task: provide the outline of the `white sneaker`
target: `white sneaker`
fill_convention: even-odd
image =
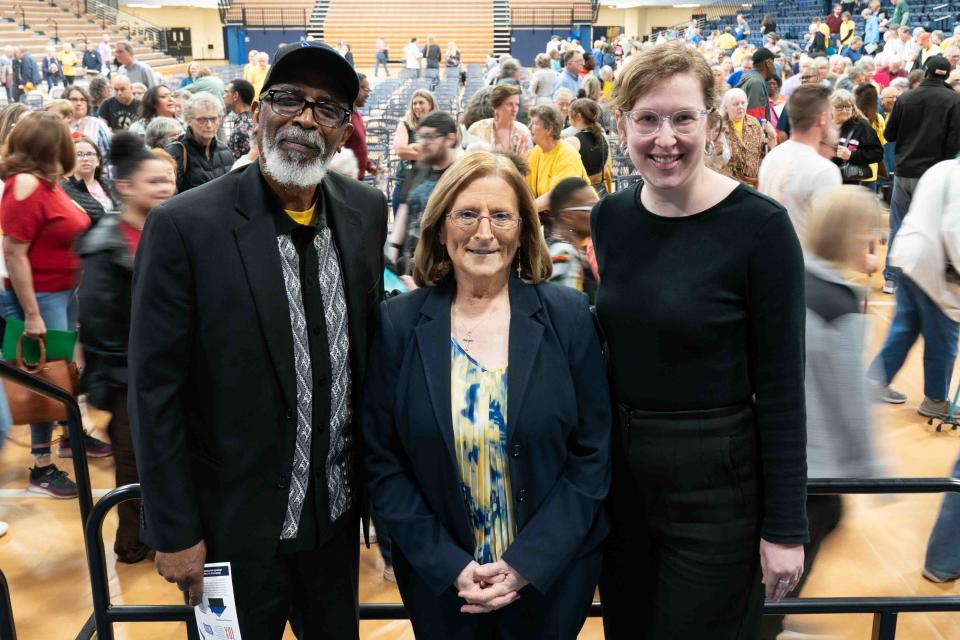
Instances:
[[[9,530],[9,526],[7,522],[0,521],[0,537],[4,536],[8,531]]]

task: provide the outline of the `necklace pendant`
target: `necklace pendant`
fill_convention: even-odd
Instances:
[[[472,336],[472,332],[468,331],[466,335],[460,340],[465,343],[464,347],[466,351],[469,351],[470,345],[474,340]]]

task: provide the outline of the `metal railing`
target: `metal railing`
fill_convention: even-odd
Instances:
[[[186,622],[189,640],[199,640],[199,633],[194,622],[193,608],[182,605],[112,605],[110,598],[102,533],[103,520],[112,507],[124,501],[140,498],[140,485],[127,485],[111,491],[93,506],[85,449],[80,445],[71,447],[91,583],[94,610],[76,640],[89,640],[95,636],[100,640],[113,640],[112,625],[118,622]],[[777,603],[766,603],[764,615],[806,614],[873,614],[872,640],[895,640],[899,613],[960,611],[960,596],[925,596],[921,597],[869,597],[789,598]],[[883,478],[879,479],[817,479],[807,482],[808,495],[873,494],[911,494],[960,493],[960,478]],[[60,403],[66,410],[69,436],[74,443],[83,442],[84,435],[78,402],[70,393],[0,360],[0,377]],[[407,620],[409,616],[402,604],[360,604],[360,620]],[[0,571],[0,638],[15,638],[6,582]],[[594,618],[601,614],[601,603],[593,602],[589,615]]]
[[[24,7],[21,5],[13,10],[15,13],[19,12],[20,20],[20,28],[22,31],[26,31],[30,28],[26,21],[26,16]]]
[[[263,27],[294,28],[306,30],[309,25],[309,16],[307,8],[260,7],[234,6],[221,8],[221,18],[224,25],[238,25],[250,28]]]
[[[109,584],[106,571],[105,556],[101,534],[104,517],[115,504],[139,496],[139,485],[129,485],[113,491],[93,505],[90,479],[85,446],[71,446],[71,453],[78,496],[78,500],[90,575],[94,612],[77,636],[77,640],[89,640],[95,636],[100,640],[113,640],[112,624],[116,622],[177,621],[187,622],[187,637],[191,640],[200,640],[194,620],[193,608],[184,606],[136,605],[115,606],[110,603]],[[73,394],[0,359],[0,377],[22,386],[62,405],[66,410],[68,434],[72,443],[82,443],[85,435],[79,406]],[[7,639],[3,634],[4,612],[0,612],[0,638]]]
[[[17,636],[10,598],[9,588],[5,576],[0,569],[0,639],[5,640],[17,640]]]
[[[103,520],[114,506],[128,500],[139,499],[141,494],[139,485],[133,484],[114,489],[99,500],[86,521],[84,529],[87,558],[89,568],[94,612],[78,636],[76,640],[88,640],[96,636],[97,640],[113,640],[113,624],[123,622],[186,622],[188,640],[200,640],[193,607],[182,605],[113,605],[111,601],[102,534]]]
[[[576,23],[593,23],[594,9],[590,2],[582,2],[570,7],[560,8],[538,7],[524,7],[510,8],[510,21],[511,27],[531,27],[535,26],[552,27],[569,27]]]
[[[106,24],[117,25],[118,13],[118,8],[116,0],[109,1],[99,0],[86,0],[86,11],[96,17],[100,22],[102,27],[106,29]]]

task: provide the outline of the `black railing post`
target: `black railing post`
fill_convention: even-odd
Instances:
[[[10,598],[9,589],[5,576],[0,569],[0,637],[4,640],[17,640],[15,625]]]
[[[873,625],[870,640],[894,640],[896,636],[896,632],[898,616],[897,612],[884,611],[876,613],[873,618]]]
[[[193,608],[185,605],[158,606],[154,605],[111,605],[102,534],[103,521],[112,507],[122,502],[140,498],[140,486],[133,484],[114,489],[98,501],[86,522],[84,528],[87,557],[90,574],[96,636],[98,640],[114,640],[112,624],[119,622],[185,622],[187,626],[187,637],[191,640],[200,640]]]

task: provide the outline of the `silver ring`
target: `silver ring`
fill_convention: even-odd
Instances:
[[[791,579],[789,578],[783,578],[779,579],[778,584],[782,584],[787,585],[791,583]]]

